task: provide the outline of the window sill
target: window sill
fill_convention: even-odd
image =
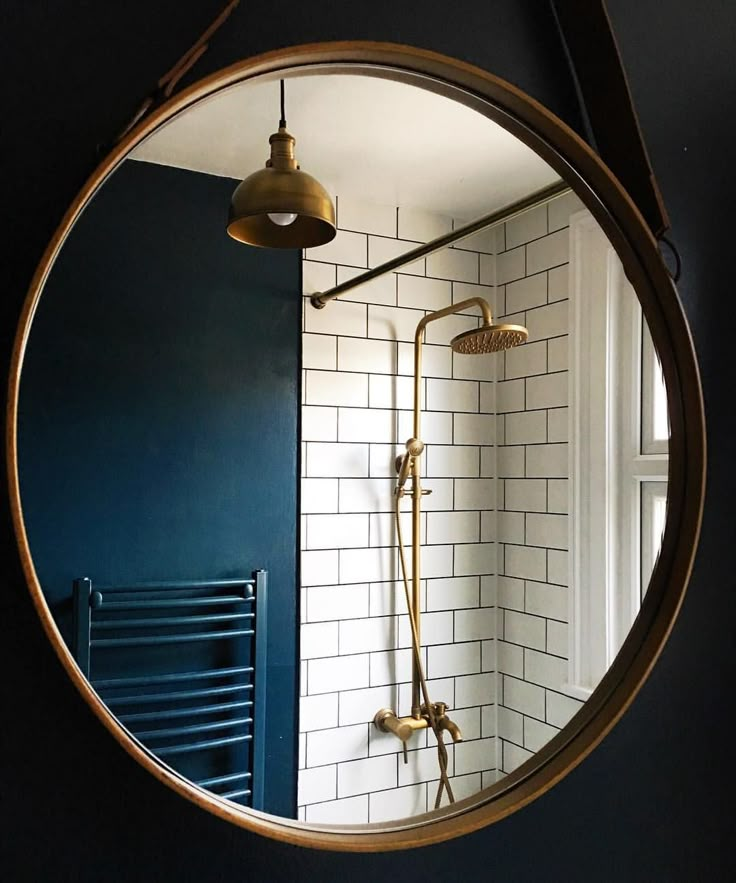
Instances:
[[[570,697],[584,701],[588,700],[592,694],[594,689],[593,687],[587,687],[570,683],[566,683],[561,686],[561,691]]]

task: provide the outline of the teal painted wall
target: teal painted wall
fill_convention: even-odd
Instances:
[[[20,399],[19,466],[26,527],[38,576],[64,635],[69,636],[72,580],[84,576],[101,585],[133,585],[144,582],[249,577],[255,568],[269,571],[267,810],[295,815],[295,709],[298,675],[296,640],[298,423],[300,378],[300,252],[253,249],[232,241],[223,228],[234,180],[127,160],[103,187],[72,232],[49,279],[30,335]],[[213,644],[189,645],[188,664],[205,666]],[[166,647],[174,668],[178,645]]]

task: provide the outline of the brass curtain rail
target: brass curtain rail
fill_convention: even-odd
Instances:
[[[495,224],[508,220],[543,203],[570,192],[571,188],[563,179],[535,192],[520,200],[479,218],[457,229],[413,249],[332,288],[325,292],[315,292],[310,299],[312,306],[318,309],[325,307],[327,303],[344,293],[370,281],[438,251]]]

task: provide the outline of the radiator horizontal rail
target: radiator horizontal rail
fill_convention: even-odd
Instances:
[[[251,724],[253,721],[251,717],[242,718],[175,727],[157,729],[141,732],[133,731],[135,736],[142,741],[147,741],[154,738],[170,738],[217,731],[217,730],[230,729]]]
[[[92,621],[91,626],[92,630],[100,629],[104,630],[134,628],[148,628],[160,626],[172,626],[219,622],[231,622],[254,619],[255,613],[238,613],[210,614],[186,616],[162,617],[147,619],[115,619]]]
[[[251,772],[243,772],[226,775],[223,775],[201,780],[195,782],[195,784],[201,787],[208,788],[220,785],[229,784],[238,781],[249,779],[251,778],[252,774]]]
[[[240,735],[192,743],[188,743],[160,748],[155,748],[155,754],[160,757],[211,749],[253,740],[251,734]]]
[[[158,711],[137,713],[117,716],[120,722],[126,724],[160,720],[164,721],[191,716],[199,716],[253,707],[253,702],[248,700],[185,708],[180,708]]]
[[[251,791],[247,789],[239,789],[217,795],[225,799],[234,800],[240,797],[251,796]]]
[[[254,629],[237,629],[233,630],[174,634],[176,635],[155,635],[124,638],[108,638],[94,639],[89,642],[92,648],[104,649],[119,647],[154,646],[166,644],[199,642],[209,640],[219,640],[240,637],[251,636],[255,634]]]
[[[187,691],[178,691],[167,693],[155,693],[104,698],[105,703],[109,706],[121,704],[146,704],[159,701],[175,701],[181,699],[187,699],[213,696],[226,695],[231,693],[252,690],[254,684],[241,684]]]
[[[191,580],[135,583],[135,585],[94,585],[94,590],[107,593],[133,591],[154,591],[159,590],[164,591],[175,590],[210,589],[219,588],[224,589],[239,588],[256,585],[256,580],[252,578],[246,579],[232,579],[193,581]]]
[[[239,666],[235,667],[222,668],[191,672],[180,672],[157,675],[136,676],[106,679],[92,680],[92,685],[96,690],[119,687],[146,686],[179,682],[223,677],[254,672],[253,666]]]
[[[95,610],[138,610],[162,608],[170,608],[200,606],[219,606],[228,604],[252,602],[253,598],[233,595],[214,597],[175,598],[167,599],[166,598],[130,601],[106,601],[103,593],[103,600]]]

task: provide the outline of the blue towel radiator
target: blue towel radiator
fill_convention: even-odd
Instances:
[[[169,582],[128,586],[96,586],[88,577],[73,581],[73,653],[79,666],[107,706],[138,741],[161,760],[197,785],[229,800],[261,810],[264,806],[267,571],[257,570],[251,578],[196,582]]]

